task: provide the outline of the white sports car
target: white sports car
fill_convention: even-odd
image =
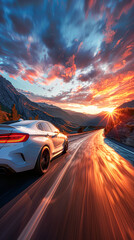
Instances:
[[[64,154],[68,148],[68,141],[67,137],[58,130],[54,125],[49,122],[40,120],[19,120],[19,121],[0,124],[0,169],[5,170],[10,170],[14,172],[20,172],[32,169],[35,169],[39,174],[43,174],[48,170],[49,164],[53,157],[63,152]]]

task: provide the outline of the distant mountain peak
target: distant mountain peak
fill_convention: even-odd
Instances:
[[[25,119],[29,119],[29,117],[35,118],[35,116],[39,115],[39,119],[46,120],[47,120],[59,126],[61,125],[66,128],[72,128],[70,129],[78,128],[78,126],[105,126],[106,122],[106,119],[103,120],[105,113],[103,112],[99,114],[93,115],[89,114],[85,114],[67,110],[59,108],[59,107],[45,103],[39,103],[33,102],[29,99],[22,93],[18,91],[15,88],[10,81],[6,80],[3,76],[0,76],[0,104],[10,109],[10,111],[14,103],[15,105],[17,110],[21,117]]]
[[[0,95],[0,105],[5,109],[11,110],[14,104],[17,110],[17,111],[23,119],[28,119],[32,117],[32,119],[36,119],[35,118],[38,114],[39,119],[49,121],[54,124],[62,130],[73,132],[71,131],[77,132],[78,126],[71,124],[73,123],[68,122],[61,118],[59,114],[56,118],[45,111],[46,109],[42,107],[38,104],[29,100],[26,96],[21,93],[17,91],[10,81],[6,80],[3,76],[0,76],[0,90],[1,88]]]
[[[117,109],[122,108],[128,108],[126,107],[130,108],[134,108],[134,100],[128,102],[126,102],[121,105],[118,107],[117,108]]]

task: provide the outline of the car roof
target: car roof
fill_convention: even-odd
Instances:
[[[47,121],[39,120],[21,120],[23,121],[19,121],[12,123],[9,124],[12,126],[24,126],[38,123],[39,122],[45,122]]]

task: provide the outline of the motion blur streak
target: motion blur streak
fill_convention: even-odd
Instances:
[[[74,139],[70,138],[68,153],[52,161],[50,169],[45,175],[7,204],[0,209],[0,224],[1,240],[10,239],[17,239],[21,234],[40,205],[44,199],[44,204],[49,198],[49,203],[45,211],[40,212],[41,216],[33,232],[27,236],[33,240],[39,239],[56,240],[90,240],[114,240],[112,239],[127,240],[134,239],[134,183],[134,168],[126,159],[121,156],[112,148],[104,142],[103,130],[99,130],[82,137],[74,135]],[[123,155],[128,155],[134,156],[129,151]],[[120,148],[117,144],[118,152],[120,152]],[[58,183],[56,179],[60,179]],[[78,145],[80,146],[77,152]],[[68,166],[65,172],[66,165]],[[82,145],[80,144],[83,139]],[[24,176],[23,181],[25,180]]]
[[[108,223],[110,223],[113,237],[117,239],[116,234],[118,231],[118,236],[122,239],[128,239],[128,235],[132,239],[134,236],[134,227],[133,222],[134,218],[134,183],[133,181],[134,171],[130,164],[127,162],[113,150],[108,145],[104,144],[104,140],[101,134],[96,134],[93,139],[89,146],[91,154],[91,162],[87,163],[85,168],[87,172],[87,181],[90,182],[92,188],[96,197],[99,215],[100,215],[100,222],[102,227],[102,231],[103,231],[111,236],[110,232],[107,227]]]
[[[77,239],[81,240],[84,239],[112,239],[133,239],[134,233],[133,217],[134,215],[134,195],[133,197],[134,183],[133,179],[134,173],[133,166],[128,162],[114,151],[114,150],[104,143],[102,130],[96,133],[86,141],[76,154],[75,161],[72,162],[71,168],[67,174],[66,179],[63,179],[61,188],[58,191],[46,215],[42,220],[40,225],[34,235],[32,239],[36,239],[40,234],[42,228],[45,235],[46,239],[65,239],[63,240],[72,239],[70,240]],[[40,237],[44,237],[42,233]]]
[[[51,201],[51,200],[57,189],[64,175],[67,170],[67,169],[72,161],[76,153],[80,147],[80,145],[76,148],[76,149],[74,153],[71,158],[64,167],[54,183],[46,195],[43,199],[41,203],[32,217],[29,222],[26,226],[26,227],[21,234],[18,239],[18,240],[29,239],[31,238],[42,217]],[[80,144],[83,142],[81,140]]]

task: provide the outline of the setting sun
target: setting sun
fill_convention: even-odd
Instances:
[[[115,108],[111,108],[108,110],[108,113],[111,113],[109,114],[113,113],[113,112]]]

